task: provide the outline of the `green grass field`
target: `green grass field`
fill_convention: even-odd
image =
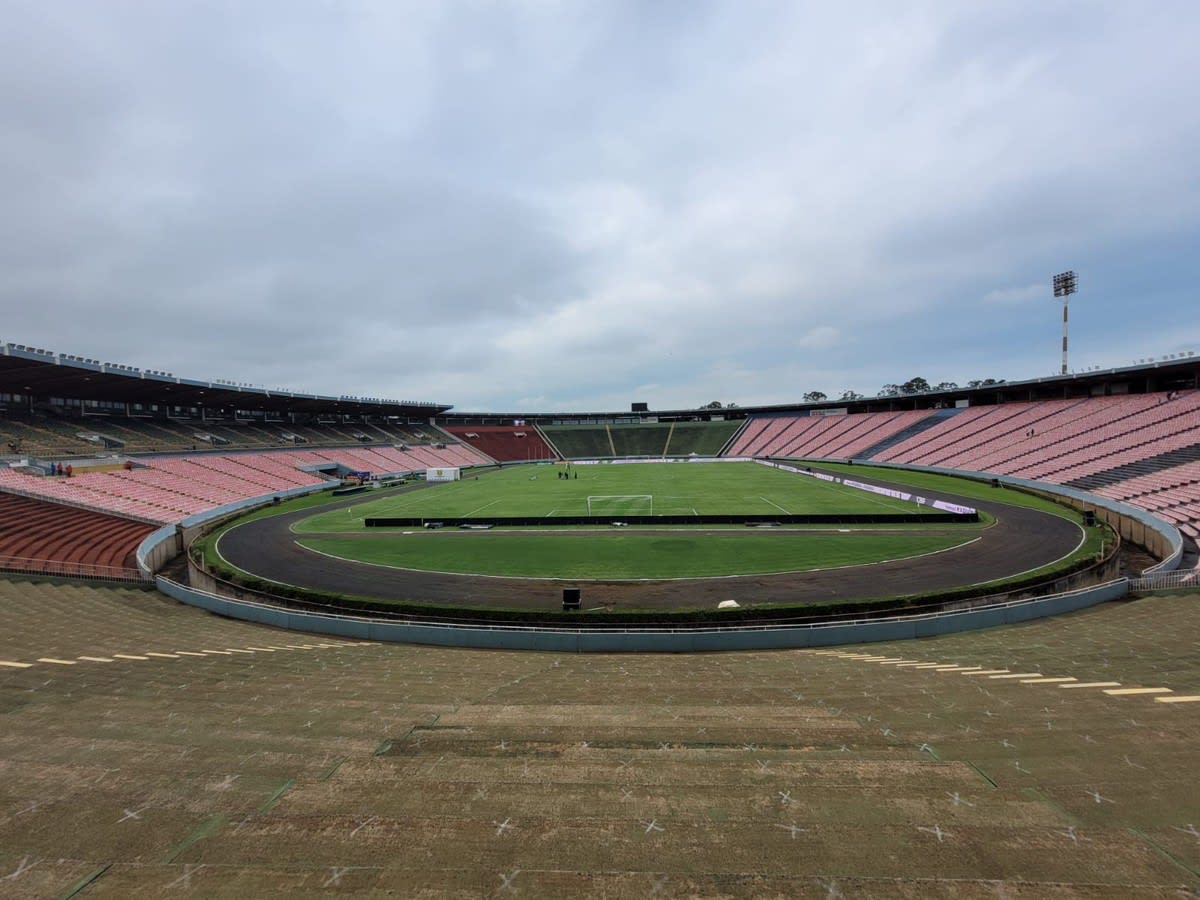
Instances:
[[[295,528],[300,533],[358,532],[366,517],[443,517],[532,516],[551,518],[589,515],[588,497],[625,497],[638,499],[595,501],[590,514],[600,516],[651,515],[650,504],[644,497],[653,497],[653,515],[884,513],[889,514],[920,512],[917,505],[871,494],[752,463],[691,464],[640,464],[571,466],[572,478],[565,480],[556,477],[565,467],[552,465],[515,467],[461,481],[434,485],[425,490],[391,495],[343,510],[316,515]]]
[[[687,527],[511,529],[483,532],[365,529],[366,517],[437,517],[535,516],[547,519],[588,514],[588,498],[623,496],[627,500],[592,501],[592,515],[632,516],[651,513],[655,515],[913,513],[922,507],[751,463],[572,466],[570,479],[559,478],[560,466],[518,467],[458,482],[432,485],[423,490],[395,494],[310,517],[294,526],[302,546],[328,555],[401,568],[462,574],[579,579],[655,579],[797,572],[913,557],[965,544],[979,535],[979,525],[904,525],[827,528],[819,532],[801,527],[764,530],[731,525],[720,529]]]
[[[913,530],[816,533],[790,529],[767,533],[746,529],[713,534],[687,530],[648,533],[636,531],[548,533],[539,532],[408,532],[365,536],[307,537],[300,540],[301,545],[332,556],[397,567],[464,574],[591,579],[718,577],[733,574],[772,574],[859,565],[926,554],[964,544],[976,538],[977,528],[957,525],[954,530],[931,532]]]

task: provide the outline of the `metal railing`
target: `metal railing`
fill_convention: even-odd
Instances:
[[[0,554],[0,571],[11,573],[41,575],[60,577],[123,582],[140,584],[146,581],[138,569],[73,562],[18,557]]]
[[[1134,592],[1143,592],[1192,588],[1200,591],[1200,569],[1188,569],[1169,572],[1146,574],[1141,577],[1130,579],[1130,590]]]

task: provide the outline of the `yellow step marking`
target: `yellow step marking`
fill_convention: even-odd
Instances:
[[[205,655],[204,653],[188,651],[178,650],[177,649],[176,653],[180,655],[185,656],[201,657]]]
[[[1060,688],[1068,689],[1081,688],[1096,688],[1119,687],[1121,682],[1109,681],[1101,681],[1099,682],[1080,682],[1061,684]]]
[[[278,651],[282,651],[287,650],[292,648],[288,646],[268,645],[268,649],[270,649]]]
[[[152,657],[178,659],[179,655],[172,653],[166,653],[147,651],[145,656]]]
[[[248,654],[253,655],[254,651],[246,649],[226,648],[227,651],[233,653]]]
[[[248,647],[246,648],[254,651],[265,652],[276,652],[276,650],[272,648],[260,647]]]
[[[114,662],[114,660],[110,658],[90,656],[81,656],[77,659],[88,661],[108,663]]]
[[[939,672],[957,672],[962,673],[976,671],[981,671],[982,667],[978,666],[967,667],[959,666],[945,666],[938,669]]]
[[[285,645],[290,649],[303,649],[308,650],[315,649],[312,645]]]
[[[908,667],[919,667],[933,665],[938,665],[936,664],[932,664],[914,661],[915,662],[911,662],[897,663],[896,666],[897,668]]]
[[[0,660],[0,666],[15,668],[28,668],[33,666],[33,664],[14,661]]]
[[[1153,694],[1171,693],[1173,689],[1162,687],[1147,687],[1145,688],[1121,688],[1104,690],[1104,693],[1114,696]]]
[[[1010,670],[1004,669],[981,669],[977,670],[962,671],[962,675],[969,676],[996,675],[1009,673]]]
[[[149,656],[115,653],[111,655],[115,658],[134,660],[140,660],[144,661],[149,659]]]
[[[211,655],[215,654],[220,655],[233,655],[227,651],[221,650],[206,650],[204,651],[200,651],[200,655]]]
[[[76,661],[53,658],[38,658],[37,662],[65,665],[77,665]]]
[[[1014,679],[1038,678],[1042,677],[1041,673],[1031,672],[1029,673],[1017,673],[1001,674],[989,676],[990,679],[1005,679],[1003,680]]]
[[[928,663],[922,663],[915,666],[913,668],[922,669],[931,669],[938,668],[944,665],[952,665],[950,664]]]
[[[919,661],[901,659],[899,660],[885,660],[880,663],[882,665],[898,666],[903,665],[912,665],[919,664]]]
[[[876,662],[896,659],[884,656],[867,656],[865,657],[860,657],[861,661],[865,661]]]
[[[1025,684],[1049,684],[1060,683],[1075,682],[1078,680],[1073,677],[1042,677],[1044,678],[1023,679],[1019,682]]]
[[[1181,703],[1200,702],[1200,695],[1178,695],[1170,697],[1156,697],[1154,701],[1161,703]]]

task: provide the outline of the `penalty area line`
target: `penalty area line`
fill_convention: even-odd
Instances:
[[[759,498],[784,513],[790,515],[790,511],[786,509],[780,505],[772,501],[765,497],[761,496]]]

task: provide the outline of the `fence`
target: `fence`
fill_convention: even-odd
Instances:
[[[1161,573],[1154,573],[1130,580],[1130,590],[1134,592],[1144,592],[1191,588],[1200,590],[1200,570],[1193,569]]]
[[[138,569],[70,562],[37,559],[0,555],[0,571],[23,574],[44,575],[58,577],[93,579],[99,579],[129,583],[146,583]]]

